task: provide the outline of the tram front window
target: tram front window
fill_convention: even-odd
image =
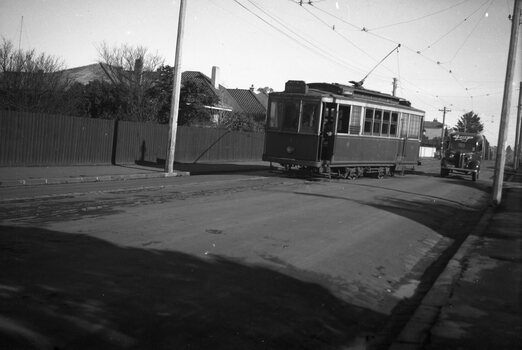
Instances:
[[[284,112],[282,124],[282,129],[286,131],[292,131],[297,132],[298,128],[299,121],[300,103],[298,102],[291,101],[287,102],[284,102]]]
[[[300,132],[305,133],[316,133],[317,131],[319,116],[319,103],[311,103],[303,102],[302,114],[301,119]]]

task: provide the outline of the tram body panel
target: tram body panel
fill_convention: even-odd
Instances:
[[[320,135],[304,134],[292,134],[281,132],[273,132],[267,131],[265,137],[265,149],[263,159],[264,160],[281,163],[286,163],[294,165],[314,166],[318,167],[321,163],[319,156],[319,147],[321,140]]]

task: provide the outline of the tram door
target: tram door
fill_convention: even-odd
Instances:
[[[323,103],[322,117],[321,130],[321,142],[320,159],[326,161],[331,161],[333,154],[335,138],[335,130],[337,110],[337,104],[333,103]]]
[[[400,127],[399,132],[400,140],[398,144],[397,155],[397,160],[399,163],[405,161],[406,159],[407,144],[408,136],[407,138],[408,126],[408,117],[406,114],[402,114],[399,127]]]

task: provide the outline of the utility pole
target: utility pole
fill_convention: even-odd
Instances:
[[[444,144],[445,124],[446,113],[452,111],[450,110],[445,107],[442,109],[440,109],[438,110],[443,112],[443,118],[441,134],[441,141],[440,154],[440,158],[441,160],[444,155],[444,148],[443,150]]]
[[[22,15],[21,20],[20,29],[18,45],[18,51],[20,51],[21,47],[22,36],[23,28],[23,17]]]
[[[516,126],[515,143],[513,163],[515,171],[516,170],[518,170],[520,160],[521,146],[521,144],[520,146],[522,134],[521,133],[521,120],[522,98],[522,82],[520,82],[519,92],[519,96],[517,108],[517,121]]]
[[[499,129],[499,134],[497,148],[497,156],[496,160],[493,185],[492,200],[493,205],[500,205],[502,197],[503,179],[506,154],[505,149],[507,134],[507,130],[509,118],[509,112],[511,101],[511,96],[515,62],[520,22],[520,15],[522,0],[515,0],[512,21],[512,25],[508,56],[503,98],[501,117]]]
[[[179,106],[179,101],[181,81],[181,57],[184,26],[184,21],[186,5],[184,0],[180,0],[180,5],[178,25],[176,49],[175,54],[175,62],[173,72],[173,88],[169,124],[169,139],[167,157],[165,167],[165,171],[168,175],[172,175],[173,171],[175,151],[177,129]]]

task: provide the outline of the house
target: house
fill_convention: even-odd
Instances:
[[[256,94],[252,85],[250,89],[227,89],[228,92],[236,102],[239,108],[236,112],[244,113],[251,116],[256,120],[260,121],[265,119],[267,108],[268,99],[265,104],[263,104],[262,99],[264,97],[259,97],[260,94],[266,95],[263,93]]]
[[[218,98],[220,102],[216,105],[212,106],[205,106],[211,111],[215,121],[218,122],[221,114],[225,112],[232,112],[243,113],[251,116],[257,120],[264,120],[267,111],[268,97],[263,93],[255,94],[253,85],[250,89],[228,89],[219,83],[220,72],[218,67],[214,66],[212,69],[212,75],[209,77],[198,71],[186,71],[182,73],[181,84],[190,79],[198,80],[209,88]]]
[[[210,110],[215,121],[219,121],[219,116],[224,112],[231,112],[240,108],[232,97],[231,97],[226,88],[219,84],[219,68],[215,66],[212,69],[212,77],[210,78],[204,74],[198,71],[188,71],[182,72],[181,81],[182,85],[188,80],[196,80],[208,87],[209,90],[219,99],[219,103],[213,106],[206,106],[204,107]]]
[[[94,64],[77,67],[63,70],[63,72],[71,81],[86,85],[90,82],[95,81],[104,81],[108,82],[109,80],[101,63],[94,63]]]
[[[437,119],[432,120],[434,121],[425,121],[424,124],[424,136],[429,140],[437,138],[440,140],[443,124],[437,121]]]
[[[440,149],[441,143],[441,136],[443,125],[443,123],[438,122],[436,118],[432,121],[425,121],[421,145],[420,154],[421,157],[436,157]]]

